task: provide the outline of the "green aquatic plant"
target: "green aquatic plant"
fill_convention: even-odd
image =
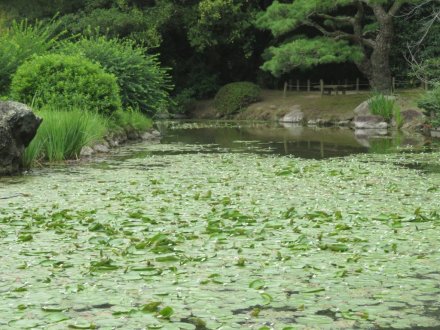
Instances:
[[[77,158],[83,147],[95,141],[102,139],[107,131],[107,120],[98,114],[77,109],[73,109],[69,111],[60,111],[49,107],[45,107],[36,113],[44,119],[35,137],[31,143],[26,149],[24,155],[24,167],[30,167],[32,164],[41,160],[46,160],[51,162]]]
[[[390,121],[392,118],[396,110],[395,109],[395,99],[388,96],[386,96],[380,93],[376,93],[369,99],[368,103],[371,113],[375,115],[382,116],[386,121]]]
[[[123,149],[104,161],[57,167],[51,171],[43,170],[16,180],[2,179],[0,186],[0,246],[3,250],[1,271],[4,304],[0,304],[0,327],[11,328],[143,328],[146,324],[151,328],[176,329],[261,328],[269,322],[279,329],[299,328],[346,329],[440,327],[436,306],[439,292],[437,264],[440,254],[438,201],[440,197],[440,176],[435,172],[413,169],[414,164],[422,165],[437,164],[440,152],[425,153],[361,154],[322,161],[244,152],[215,152],[212,145],[171,144],[136,144]]]

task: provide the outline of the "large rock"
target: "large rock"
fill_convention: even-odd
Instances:
[[[411,109],[407,110],[405,110],[401,112],[401,114],[403,121],[402,129],[411,130],[417,130],[421,129],[426,122],[426,118],[424,114],[419,111]]]
[[[8,102],[0,101],[0,175],[9,175],[19,173],[22,166],[22,158],[25,149],[33,139],[42,120],[34,115],[34,114],[29,107],[21,103],[8,101]]]
[[[304,115],[303,113],[298,106],[293,106],[290,111],[280,119],[280,122],[283,123],[299,123],[303,121],[304,119]]]
[[[367,101],[363,101],[359,106],[354,109],[354,112],[356,116],[362,116],[371,115],[371,113],[369,107],[369,102]]]
[[[354,123],[355,129],[387,129],[388,127],[388,123],[384,121],[383,117],[379,116],[371,115],[365,115],[361,116],[356,116],[354,120]]]
[[[438,129],[432,129],[430,132],[431,137],[436,138],[440,138],[440,130]]]

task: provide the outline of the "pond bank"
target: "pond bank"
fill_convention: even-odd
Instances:
[[[348,92],[347,95],[327,95],[321,96],[320,92],[288,92],[286,97],[283,97],[283,92],[275,90],[262,90],[262,101],[252,104],[240,113],[234,116],[234,119],[243,120],[257,120],[278,121],[285,115],[294,109],[300,109],[303,114],[305,122],[312,122],[319,125],[333,125],[339,123],[346,123],[352,121],[355,115],[353,111],[358,106],[372,96],[371,92],[364,92],[356,93]],[[218,118],[217,112],[213,105],[212,100],[198,101],[189,117],[196,119],[213,119]],[[422,94],[423,90],[404,90],[397,93],[397,103],[401,108],[401,110],[415,109],[419,110],[417,106],[417,98]]]
[[[89,157],[97,153],[108,153],[113,148],[123,146],[124,144],[143,141],[157,141],[161,136],[160,132],[152,128],[145,131],[141,131],[129,128],[128,128],[108,133],[102,141],[97,141],[94,145],[90,146],[86,146],[81,149],[80,157]]]

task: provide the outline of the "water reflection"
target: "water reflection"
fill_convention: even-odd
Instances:
[[[161,143],[206,144],[218,146],[218,149],[230,152],[240,152],[269,153],[281,155],[292,155],[303,158],[318,159],[346,156],[353,154],[370,152],[375,153],[389,153],[403,147],[412,147],[419,148],[424,146],[428,141],[421,135],[416,133],[408,135],[400,132],[376,132],[372,130],[354,131],[348,128],[336,128],[306,127],[298,125],[236,122],[160,122],[159,127],[164,136]]]

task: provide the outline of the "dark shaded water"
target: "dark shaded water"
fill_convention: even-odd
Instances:
[[[422,135],[415,133],[407,134],[399,132],[392,132],[385,136],[369,136],[362,132],[352,130],[348,128],[334,128],[304,127],[296,125],[285,125],[261,123],[219,122],[160,122],[158,126],[164,136],[160,143],[176,143],[210,145],[209,152],[225,152],[268,153],[282,155],[289,155],[309,159],[321,159],[345,156],[361,153],[388,153],[407,149],[424,150],[437,145]]]

